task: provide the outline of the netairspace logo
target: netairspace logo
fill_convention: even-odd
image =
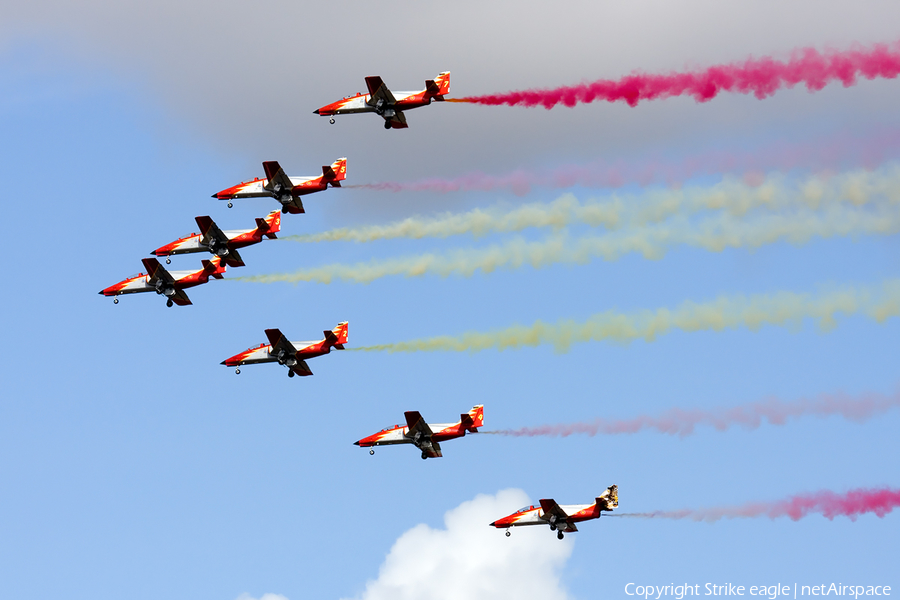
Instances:
[[[857,598],[861,596],[891,596],[891,586],[844,585],[840,583],[823,584],[814,586],[793,584],[793,586],[780,584],[746,586],[727,583],[722,585],[709,583],[703,584],[692,584],[658,586],[629,583],[625,586],[625,595],[658,600],[664,597],[672,597],[676,600],[682,600],[687,596],[757,596],[775,600],[780,597],[795,598],[806,596],[841,596]]]

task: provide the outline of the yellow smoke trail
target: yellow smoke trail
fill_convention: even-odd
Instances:
[[[900,166],[894,165],[874,171],[858,170],[835,176],[817,175],[795,182],[779,174],[768,175],[758,186],[728,179],[709,187],[694,186],[680,190],[653,190],[637,195],[612,195],[605,201],[593,199],[581,203],[573,194],[565,194],[551,203],[532,203],[506,210],[499,208],[477,209],[463,213],[447,213],[432,218],[414,217],[390,224],[336,229],[315,234],[288,236],[281,239],[303,242],[338,241],[368,242],[385,239],[406,238],[445,237],[464,234],[482,236],[490,233],[515,232],[534,227],[562,228],[577,223],[610,229],[641,226],[662,221],[675,215],[686,216],[709,210],[723,211],[733,215],[743,215],[758,208],[774,211],[799,208],[820,209],[842,204],[860,207],[867,204],[900,205]]]
[[[798,326],[803,319],[814,319],[823,331],[835,327],[837,315],[863,315],[880,323],[891,317],[900,316],[900,279],[892,279],[872,287],[845,287],[817,294],[786,292],[747,296],[722,296],[710,302],[698,303],[687,301],[676,307],[630,312],[608,311],[596,314],[585,321],[564,320],[553,323],[537,321],[530,325],[517,325],[485,332],[473,331],[454,336],[443,336],[355,348],[360,351],[415,352],[445,351],[474,352],[490,349],[502,350],[527,346],[552,345],[557,353],[566,353],[573,344],[604,340],[626,343],[636,340],[653,341],[659,336],[678,330],[686,332],[719,331],[744,327],[755,331],[766,325],[779,326]]]
[[[235,278],[236,280],[262,283],[285,282],[309,282],[330,283],[335,280],[359,283],[366,283],[390,275],[418,276],[434,274],[446,277],[452,274],[471,276],[478,270],[488,273],[500,268],[517,269],[525,265],[540,268],[557,263],[582,264],[598,257],[608,261],[616,260],[626,253],[639,253],[648,259],[660,259],[672,245],[685,245],[716,252],[732,247],[756,247],[784,240],[797,244],[807,243],[811,238],[871,234],[887,235],[900,232],[900,211],[873,212],[833,208],[822,212],[808,212],[792,215],[766,215],[747,222],[724,214],[695,224],[683,219],[651,227],[571,240],[566,235],[557,235],[545,241],[529,242],[519,239],[478,249],[459,249],[442,255],[429,253],[416,256],[377,260],[350,265],[335,264],[303,269],[290,273],[267,274]]]

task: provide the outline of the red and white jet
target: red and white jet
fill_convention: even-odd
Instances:
[[[324,339],[319,341],[289,342],[278,329],[266,329],[265,333],[270,342],[249,349],[225,360],[221,364],[231,367],[235,367],[235,373],[240,374],[240,365],[272,362],[276,362],[288,367],[288,377],[294,377],[295,375],[308,376],[313,374],[304,360],[330,353],[332,347],[339,350],[343,350],[348,338],[348,322],[341,322],[331,331],[324,331]]]
[[[602,511],[611,511],[618,506],[617,486],[613,485],[596,498],[594,504],[568,505],[560,506],[552,499],[541,499],[539,507],[531,506],[525,507],[510,515],[494,521],[489,525],[499,528],[507,528],[506,536],[510,536],[509,527],[540,525],[549,525],[551,531],[556,530],[558,539],[562,540],[565,532],[573,532],[577,531],[575,523],[601,517]]]
[[[358,93],[354,96],[346,97],[338,101],[315,110],[315,114],[331,117],[329,122],[335,124],[334,115],[370,112],[374,112],[383,118],[385,129],[408,127],[403,110],[429,105],[433,101],[444,101],[444,95],[449,94],[450,72],[442,72],[433,80],[426,80],[424,90],[420,91],[392,93],[378,76],[366,77],[365,79],[369,94]]]
[[[428,425],[422,418],[419,412],[415,411],[404,412],[407,426],[397,425],[386,428],[375,434],[353,443],[361,447],[369,447],[383,445],[406,444],[414,444],[421,452],[421,459],[433,458],[442,456],[439,442],[465,436],[466,432],[477,433],[477,428],[483,426],[483,405],[477,405],[467,413],[460,414],[460,421],[453,423]],[[370,454],[375,454],[374,449],[370,449]]]
[[[306,212],[299,197],[324,190],[329,186],[341,187],[340,182],[346,178],[346,158],[340,158],[329,166],[322,166],[323,174],[319,176],[305,177],[288,177],[277,161],[267,161],[262,163],[266,175],[265,179],[255,178],[251,181],[244,182],[221,191],[211,196],[223,200],[229,200],[228,207],[234,206],[230,200],[237,198],[264,197],[274,197],[282,204],[281,213],[299,214]]]
[[[277,239],[276,233],[280,230],[281,212],[276,210],[269,214],[265,219],[261,218],[256,219],[256,229],[222,231],[209,216],[199,216],[195,218],[201,233],[193,233],[150,252],[156,256],[165,256],[167,264],[171,263],[170,255],[204,252],[208,252],[220,257],[227,266],[238,267],[246,266],[236,249],[260,243],[264,237],[271,239]]]
[[[117,305],[119,294],[154,292],[167,298],[167,306],[171,307],[174,303],[180,306],[192,304],[184,289],[207,283],[211,276],[217,279],[223,279],[226,268],[221,262],[220,258],[216,256],[209,260],[202,260],[202,269],[195,271],[166,271],[155,258],[149,258],[141,259],[148,273],[140,273],[98,292],[105,296],[113,296]]]

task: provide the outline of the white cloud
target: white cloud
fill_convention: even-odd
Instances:
[[[518,529],[507,539],[503,531],[487,526],[493,521],[530,502],[522,490],[508,489],[493,495],[480,495],[447,512],[445,516],[445,529],[433,529],[423,524],[417,525],[400,536],[392,548],[380,569],[377,580],[368,582],[360,600],[418,600],[426,596],[430,600],[470,600],[508,598],[540,598],[544,600],[561,600],[569,597],[560,580],[560,573],[572,551],[572,541],[568,538],[561,542],[542,528]]]
[[[247,593],[243,593],[235,600],[288,600],[288,598],[282,595],[270,593],[265,593],[258,599],[254,597]]]

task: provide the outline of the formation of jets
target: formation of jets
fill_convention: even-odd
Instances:
[[[210,278],[222,279],[227,267],[242,267],[246,265],[238,250],[259,243],[265,239],[276,239],[281,229],[282,214],[300,214],[306,212],[300,197],[332,187],[340,187],[346,176],[346,158],[342,158],[323,168],[321,176],[289,177],[277,161],[262,162],[265,178],[243,182],[213,194],[213,198],[228,201],[227,208],[232,208],[234,198],[274,197],[282,206],[264,217],[255,219],[255,228],[222,231],[209,215],[194,217],[200,231],[178,239],[150,252],[154,257],[164,257],[169,265],[173,255],[209,252],[213,257],[201,261],[201,270],[168,272],[155,258],[142,259],[146,271],[101,290],[100,294],[111,297],[116,305],[121,294],[153,292],[166,298],[167,306],[193,304],[184,290],[207,283]],[[428,105],[433,101],[442,101],[449,92],[449,72],[443,72],[432,80],[426,80],[424,90],[412,92],[391,92],[380,77],[365,77],[369,94],[360,93],[314,110],[316,114],[329,117],[333,125],[335,115],[371,112],[383,117],[385,129],[402,129],[408,127],[403,111]],[[274,362],[286,367],[289,377],[313,375],[306,360],[330,353],[332,349],[343,350],[348,339],[348,325],[346,321],[323,333],[323,339],[316,341],[291,342],[277,329],[265,329],[267,341],[224,360],[221,364],[234,368],[237,375],[243,365]],[[355,445],[366,448],[374,455],[374,446],[412,444],[421,452],[422,459],[443,457],[440,442],[463,437],[483,427],[483,405],[476,405],[455,423],[427,424],[418,411],[405,411],[405,425],[398,424],[358,440]],[[565,532],[577,531],[575,523],[596,518],[618,506],[618,489],[614,484],[594,500],[594,504],[561,506],[551,499],[542,499],[539,506],[529,506],[491,523],[495,528],[505,528],[508,537],[513,526],[548,525],[562,540]]]
[[[243,183],[214,194],[213,198],[226,199],[270,196],[279,200],[282,206],[280,211],[273,211],[263,218],[255,219],[256,227],[249,229],[222,231],[209,215],[194,217],[201,232],[191,234],[151,251],[152,256],[165,257],[169,265],[173,255],[207,252],[213,255],[213,259],[202,261],[202,270],[169,272],[155,259],[142,259],[147,273],[140,273],[100,291],[103,296],[112,296],[118,305],[118,295],[153,291],[167,297],[167,306],[192,304],[183,289],[207,283],[210,276],[222,280],[227,267],[241,267],[246,266],[237,249],[260,243],[264,238],[276,239],[281,227],[281,215],[285,213],[298,214],[306,212],[299,197],[326,190],[329,186],[337,188],[346,177],[346,158],[340,158],[329,166],[323,166],[323,175],[314,177],[287,177],[277,161],[262,162],[267,178]]]

